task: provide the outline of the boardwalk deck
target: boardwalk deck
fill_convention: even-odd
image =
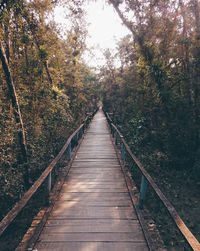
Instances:
[[[132,205],[123,174],[120,167],[114,148],[112,144],[107,126],[105,117],[101,109],[95,116],[85,136],[74,160],[72,166],[49,218],[33,250],[73,251],[116,251],[120,250],[127,251],[131,250],[144,251],[149,250],[145,240],[139,223]]]

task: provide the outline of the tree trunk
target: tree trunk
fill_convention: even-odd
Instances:
[[[131,23],[127,19],[123,14],[119,8],[119,6],[116,2],[115,0],[109,0],[109,1],[113,6],[124,24],[130,31],[132,34],[135,41],[138,45],[140,49],[140,51],[143,56],[145,60],[148,64],[150,66],[152,66],[152,60],[150,56],[148,55],[152,54],[148,51],[148,49],[145,45],[144,36],[144,32],[138,33],[136,31]],[[168,119],[169,116],[169,110],[167,106],[166,98],[165,97],[161,80],[156,78],[154,74],[152,74],[152,78],[153,78],[157,86],[157,88],[160,92],[162,105]]]
[[[5,37],[6,42],[5,40],[6,46],[6,55],[8,63],[9,65],[10,53],[10,45],[9,30],[9,25],[5,24],[7,25],[4,25]]]
[[[188,43],[183,43],[182,47],[181,48],[181,54],[183,58],[183,67],[184,85],[183,91],[185,98],[186,96],[187,103],[189,106],[190,108],[192,104],[192,91],[191,87],[190,74],[191,74],[189,58],[189,47]],[[181,14],[183,21],[183,28],[182,35],[183,41],[186,41],[187,39],[187,29],[188,31],[187,24],[188,23],[185,6],[183,1],[181,0],[179,2],[179,3],[181,10]]]
[[[34,27],[38,27],[37,21],[33,20],[35,22],[32,22],[30,18],[28,10],[26,11],[26,15],[24,15],[24,19],[25,18],[31,32],[33,37],[33,39],[39,51],[40,49],[40,45],[38,41],[37,35],[35,34],[35,30],[36,28]],[[49,70],[47,61],[46,60],[42,60],[42,62],[46,71],[49,83],[50,83],[52,87],[53,84],[53,81]],[[33,19],[33,15],[32,18]],[[34,23],[34,26],[33,24]],[[32,28],[33,27],[35,28]]]
[[[192,1],[193,5],[195,18],[196,34],[196,39],[199,40],[200,40],[200,20],[199,9],[199,5],[198,0],[194,0]]]
[[[2,41],[0,39],[0,57],[2,64],[3,69],[5,74],[6,80],[8,87],[9,92],[8,92],[12,102],[12,106],[16,124],[19,125],[19,129],[18,136],[19,143],[21,150],[22,161],[25,166],[24,180],[25,186],[27,189],[29,186],[29,175],[27,163],[27,148],[26,143],[25,132],[19,104],[18,99],[16,92],[16,91],[12,76],[8,62]]]
[[[52,87],[53,85],[53,80],[52,80],[50,72],[48,66],[47,61],[45,61],[43,62],[48,78],[49,82],[51,85]]]
[[[199,120],[198,104],[199,102],[199,92],[200,94],[199,86],[200,76],[199,78],[200,62],[200,26],[200,22],[199,5],[198,0],[192,0],[194,14],[195,20],[196,35],[194,43],[195,43],[194,57],[195,59],[195,78],[193,84],[193,91],[194,91],[193,95],[192,99],[193,97],[194,108],[193,108],[195,115],[195,120],[198,124]]]

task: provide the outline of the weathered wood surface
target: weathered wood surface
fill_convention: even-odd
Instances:
[[[132,205],[123,174],[120,168],[113,145],[111,141],[105,118],[101,109],[94,118],[87,133],[84,138],[65,183],[48,220],[34,248],[36,250],[73,251],[116,251],[120,250],[127,251],[146,251],[148,248],[139,223]]]

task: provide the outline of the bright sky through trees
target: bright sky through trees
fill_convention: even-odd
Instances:
[[[98,1],[94,2],[90,2],[85,4],[85,10],[87,14],[87,23],[89,23],[88,30],[87,46],[93,50],[85,53],[85,59],[88,64],[93,67],[97,67],[105,63],[102,52],[108,48],[114,51],[118,40],[130,33],[129,32],[128,29],[122,25],[121,21],[111,5],[105,4],[104,1]],[[60,23],[66,23],[66,19],[64,19],[64,12],[63,8],[56,8],[55,16],[55,20]]]

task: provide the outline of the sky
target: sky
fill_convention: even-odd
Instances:
[[[88,37],[86,41],[88,47],[93,48],[92,53],[86,52],[84,56],[84,59],[89,66],[94,67],[99,67],[106,63],[103,57],[102,51],[108,48],[113,51],[117,51],[115,49],[117,43],[120,39],[128,34],[130,34],[127,28],[123,26],[121,21],[117,14],[114,10],[112,6],[104,3],[104,1],[100,0],[95,2],[86,3],[85,9],[87,14],[86,19],[87,23],[89,23],[88,30]],[[55,20],[59,23],[66,23],[64,17],[63,8],[57,8],[55,12]]]

